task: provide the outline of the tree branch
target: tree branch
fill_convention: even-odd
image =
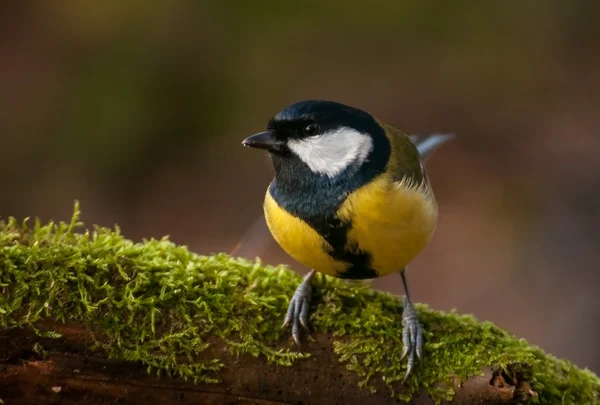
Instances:
[[[323,334],[317,334],[315,341],[310,344],[311,359],[287,368],[267,363],[264,358],[247,356],[239,358],[231,354],[221,345],[213,345],[206,356],[219,356],[227,366],[223,371],[223,381],[217,384],[196,384],[179,379],[159,378],[149,375],[141,362],[111,360],[89,353],[93,340],[86,329],[78,325],[47,322],[41,325],[41,330],[52,330],[61,333],[62,337],[58,339],[41,338],[29,329],[15,329],[2,333],[0,351],[3,360],[1,370],[4,377],[0,383],[0,396],[6,404],[113,404],[225,404],[330,404],[335,403],[398,404],[398,400],[391,397],[380,384],[380,392],[374,394],[358,387],[356,375],[341,365],[332,349],[332,338]],[[455,385],[456,393],[452,404],[513,404],[515,399],[529,396],[530,381],[519,378],[508,382],[487,368],[483,376],[469,377],[461,386]],[[433,400],[424,391],[410,403],[421,405],[434,404]],[[35,353],[35,344],[43,346],[44,353]]]
[[[548,404],[600,404],[600,382],[594,374],[546,354],[490,324],[481,323],[468,316],[445,314],[417,305],[425,339],[424,357],[405,385],[401,382],[406,366],[401,359],[401,302],[395,297],[375,291],[363,284],[322,277],[316,279],[312,303],[313,339],[305,339],[304,352],[298,352],[281,322],[299,277],[292,272],[222,255],[199,256],[164,239],[135,244],[114,231],[97,227],[93,232],[75,233],[79,224],[77,206],[71,222],[29,228],[13,219],[0,224],[0,399],[6,404],[135,404],[139,403],[176,404],[333,404],[337,403],[398,404],[400,398],[414,404],[506,404],[533,398]]]

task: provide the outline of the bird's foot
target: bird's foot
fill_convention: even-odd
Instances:
[[[403,343],[403,351],[401,359],[403,359],[408,355],[407,369],[403,381],[405,382],[413,369],[415,362],[415,356],[420,360],[422,357],[422,352],[423,342],[421,325],[419,323],[417,313],[411,301],[404,295],[403,304],[404,308],[402,317],[403,331],[402,337]]]
[[[309,307],[312,292],[311,281],[316,271],[311,270],[305,277],[301,284],[297,288],[289,304],[286,316],[282,327],[287,327],[291,322],[292,328],[292,335],[296,345],[300,348],[300,325],[307,333],[311,333],[308,325]]]

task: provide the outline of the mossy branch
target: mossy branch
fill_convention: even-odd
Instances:
[[[306,353],[296,352],[287,332],[280,327],[289,299],[301,278],[283,267],[271,267],[225,255],[199,256],[165,239],[133,243],[115,230],[96,227],[91,231],[75,232],[80,225],[78,205],[69,223],[27,225],[12,218],[0,225],[0,398],[6,403],[101,403],[118,401],[122,403],[303,403],[312,404],[353,403],[397,403],[399,399],[418,404],[449,402],[457,404],[478,403],[510,403],[518,400],[546,404],[600,404],[600,382],[597,376],[547,354],[487,322],[480,323],[469,316],[442,313],[418,305],[425,336],[424,359],[404,386],[401,382],[405,366],[401,360],[401,301],[391,295],[373,291],[368,285],[321,277],[316,282],[313,313],[314,339],[305,343]]]

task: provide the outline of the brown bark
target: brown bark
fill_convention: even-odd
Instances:
[[[376,404],[381,405],[402,403],[392,398],[382,384],[374,395],[358,386],[359,377],[346,369],[332,349],[331,338],[325,335],[315,335],[316,340],[307,345],[313,356],[290,367],[285,367],[267,364],[264,359],[248,356],[234,357],[223,347],[214,344],[207,354],[210,358],[220,357],[227,366],[220,374],[223,381],[217,384],[196,384],[175,378],[149,376],[141,363],[109,360],[88,352],[90,340],[88,332],[79,325],[47,325],[64,336],[60,339],[42,339],[29,330],[20,329],[0,332],[0,398],[6,405],[37,404],[122,404],[179,404],[244,404],[251,405],[298,404]],[[486,370],[484,377],[472,377],[458,388],[452,404],[513,404],[519,396],[529,394],[529,383],[520,373],[510,376]],[[424,391],[411,404],[434,404]],[[40,343],[46,351],[43,357],[33,351],[34,343]]]

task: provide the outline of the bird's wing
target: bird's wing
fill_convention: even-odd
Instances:
[[[416,146],[419,152],[420,157],[422,161],[426,161],[431,155],[434,151],[438,149],[441,145],[455,137],[455,134],[447,133],[433,133],[435,134],[417,135],[418,134],[409,135],[409,137]]]
[[[388,165],[388,169],[393,175],[394,181],[402,181],[409,178],[416,184],[420,184],[424,177],[423,168],[420,161],[419,152],[416,146],[406,134],[387,124],[382,124],[390,141],[392,149],[392,154]]]

